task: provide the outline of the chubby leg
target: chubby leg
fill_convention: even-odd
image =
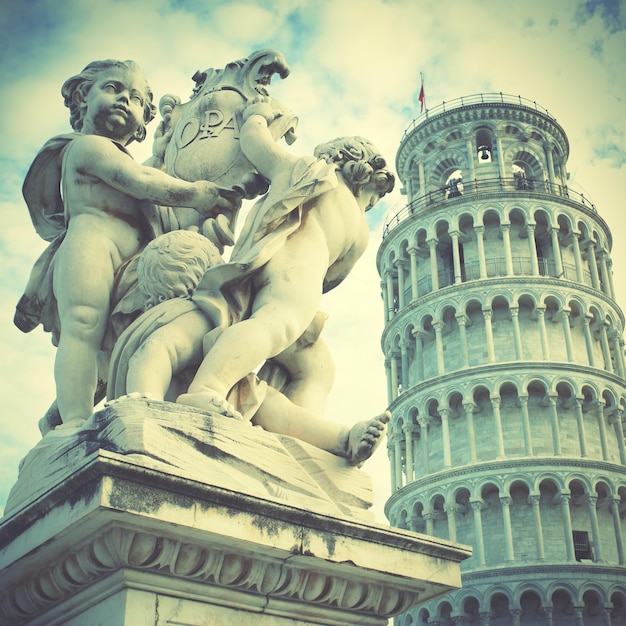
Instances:
[[[98,357],[101,342],[105,332],[110,306],[110,298],[114,277],[114,266],[109,242],[94,236],[87,241],[68,233],[55,258],[54,293],[57,300],[61,331],[54,369],[59,412],[64,423],[87,419],[93,411],[93,404],[98,378]]]
[[[130,359],[128,369],[126,387],[126,394],[137,392],[150,395],[153,399],[163,400],[170,386],[173,376],[190,365],[199,364],[203,358],[202,345],[203,337],[212,329],[206,316],[199,311],[192,311],[181,316],[152,333]]]
[[[285,367],[289,376],[289,382],[281,391],[290,401],[299,406],[307,409],[318,415],[323,415],[328,396],[332,388],[335,372],[334,362],[327,346],[323,339],[319,338],[312,343],[303,346],[299,340],[277,356],[273,360]]]
[[[194,406],[194,395],[210,395],[214,397],[225,397],[234,384],[256,368],[266,359],[274,357],[291,345],[305,330],[315,315],[321,298],[323,278],[328,267],[328,255],[325,240],[319,228],[309,228],[306,235],[303,231],[287,240],[283,247],[268,263],[255,280],[256,291],[250,318],[226,328],[206,356],[189,388],[189,392],[178,401]]]
[[[372,455],[381,442],[391,416],[388,411],[372,419],[358,422],[350,428],[320,417],[311,411],[295,405],[281,393],[268,387],[266,398],[253,419],[253,424],[262,426],[265,430],[297,438],[321,449],[346,458],[351,465],[360,465]]]

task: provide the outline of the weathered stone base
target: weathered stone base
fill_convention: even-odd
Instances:
[[[144,452],[124,447],[121,432],[128,406],[114,405],[97,418],[109,429],[117,429],[118,450],[97,448],[94,432],[60,448],[49,439],[37,464],[34,450],[26,460],[8,513],[0,523],[0,624],[149,626],[182,625],[364,625],[385,624],[388,617],[460,586],[460,561],[469,555],[469,548],[405,531],[361,523],[351,514],[331,513],[331,498],[321,497],[321,512],[315,511],[315,497],[305,494],[313,510],[287,504],[288,494],[278,492],[275,499],[239,492],[243,460],[234,473],[233,488],[226,487],[230,465],[224,461],[217,480],[204,480],[190,467],[187,473],[166,462],[161,436],[149,443],[155,420],[167,431],[167,415],[137,417],[146,405],[135,404],[132,432],[144,434],[131,440],[144,442]],[[232,421],[206,415],[203,431],[210,434],[216,456],[235,441]],[[239,424],[247,432],[239,460],[250,454],[250,446],[265,447],[271,434]],[[250,464],[251,490],[260,489],[259,462]],[[156,442],[164,457],[157,462],[148,449]],[[184,451],[169,451],[183,465]],[[65,449],[64,456],[55,456],[54,450]],[[302,480],[312,486],[320,480]]]

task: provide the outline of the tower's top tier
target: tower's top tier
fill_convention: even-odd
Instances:
[[[460,182],[464,184],[494,180],[506,181],[519,188],[525,185],[536,186],[540,184],[566,186],[567,177],[565,167],[569,153],[569,144],[565,132],[550,113],[535,102],[516,96],[499,93],[489,93],[467,96],[443,103],[426,111],[412,122],[403,137],[396,157],[396,170],[410,201],[433,192],[453,193]]]

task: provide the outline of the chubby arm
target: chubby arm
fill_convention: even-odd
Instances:
[[[120,149],[109,139],[94,135],[86,135],[75,141],[76,145],[68,155],[69,165],[79,174],[94,176],[110,186],[138,200],[145,200],[166,206],[183,207],[191,207],[203,214],[210,215],[225,209],[233,209],[234,193],[207,181],[189,182],[172,177],[161,171],[152,167],[141,165]]]
[[[296,161],[298,157],[289,152],[276,142],[267,125],[280,114],[273,110],[268,101],[260,100],[251,104],[244,110],[243,117],[244,121],[240,133],[240,149],[261,175],[272,181],[279,172]]]

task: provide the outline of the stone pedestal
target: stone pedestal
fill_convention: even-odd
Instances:
[[[97,413],[81,431],[51,432],[25,459],[0,526],[0,624],[96,626],[235,625],[385,625],[388,617],[460,586],[460,561],[471,554],[467,547],[369,523],[365,473],[326,453],[238,422],[165,403],[128,400]]]

